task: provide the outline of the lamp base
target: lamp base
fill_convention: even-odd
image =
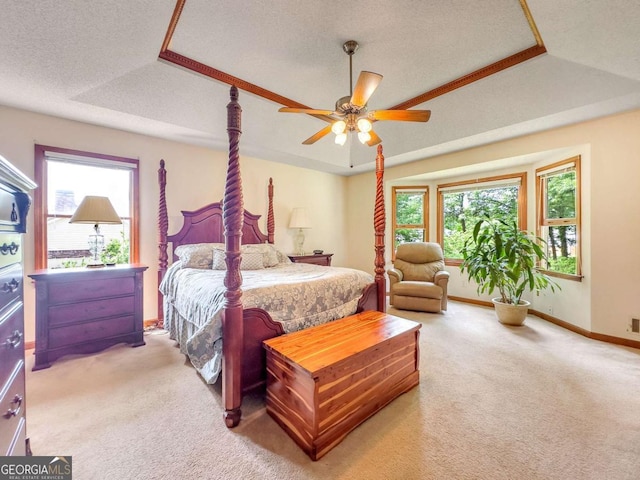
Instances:
[[[302,228],[299,228],[295,240],[295,246],[296,254],[299,255],[304,255],[304,247],[303,247],[305,239],[304,233]]]

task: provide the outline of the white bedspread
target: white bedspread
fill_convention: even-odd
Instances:
[[[328,267],[298,263],[288,263],[265,269],[242,271],[243,285],[242,303],[244,308],[260,308],[267,311],[273,320],[281,323],[285,332],[289,333],[350,315],[354,313],[365,286],[373,281],[372,275],[358,270],[336,267]],[[220,373],[222,357],[222,335],[221,312],[224,301],[224,271],[184,268],[177,261],[168,270],[159,288],[164,296],[164,322],[170,336],[178,342],[182,352],[188,355],[194,366],[208,383],[214,383]]]

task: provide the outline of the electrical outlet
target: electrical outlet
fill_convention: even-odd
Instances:
[[[552,315],[553,315],[553,307],[552,305],[548,305],[546,309],[547,310],[547,314]]]

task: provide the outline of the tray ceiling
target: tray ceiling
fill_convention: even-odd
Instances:
[[[354,38],[361,45],[353,58],[354,81],[361,69],[380,73],[385,77],[369,102],[369,109],[408,108],[431,109],[432,115],[429,123],[377,122],[375,128],[383,143],[388,166],[634,108],[640,107],[640,3],[632,1],[586,2],[571,0],[561,2],[537,0],[440,1],[300,2],[296,0],[265,2],[214,0],[151,0],[98,2],[22,0],[3,7],[1,45],[0,104],[194,144],[226,149],[226,107],[230,83],[238,83],[243,111],[241,154],[345,175],[374,168],[375,150],[352,140],[342,147],[335,145],[331,134],[309,147],[300,143],[327,124],[309,115],[277,113],[282,104],[332,110],[337,99],[349,94],[349,62],[341,44]]]

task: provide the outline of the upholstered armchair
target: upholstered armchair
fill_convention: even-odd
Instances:
[[[450,272],[444,271],[444,259],[442,249],[438,243],[429,242],[401,243],[397,249],[393,268],[387,271],[390,282],[390,304],[399,309],[423,311],[436,313],[447,309],[447,289]]]

